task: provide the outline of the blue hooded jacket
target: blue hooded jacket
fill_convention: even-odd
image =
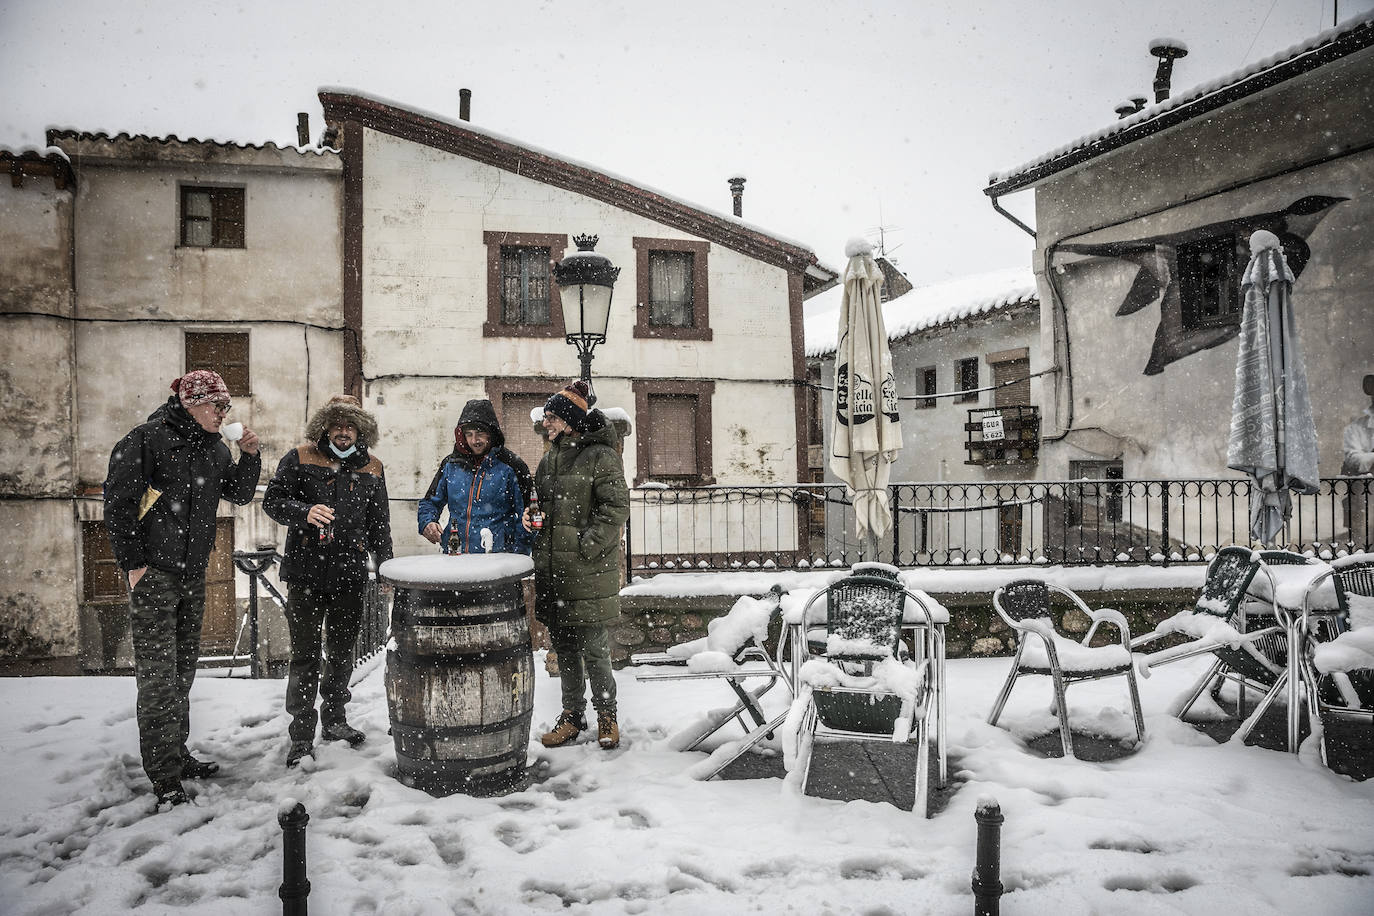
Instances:
[[[481,426],[491,434],[492,446],[480,459],[467,449],[460,433],[457,437],[459,447],[444,461],[425,496],[418,503],[417,516],[419,533],[431,522],[439,522],[447,505],[449,521],[444,525],[440,545],[444,552],[453,552],[453,535],[457,530],[457,550],[466,553],[483,553],[481,531],[488,528],[492,536],[491,552],[529,554],[533,537],[520,523],[525,503],[516,470],[496,457],[505,442],[489,401],[469,401],[460,417],[460,426]]]

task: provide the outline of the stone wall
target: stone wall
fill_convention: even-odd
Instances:
[[[622,614],[612,627],[612,654],[615,667],[624,667],[633,653],[664,651],[670,646],[704,636],[708,622],[728,612],[739,596],[671,597],[647,596],[622,597]],[[946,630],[946,653],[948,658],[1009,656],[1015,650],[1014,636],[993,610],[990,593],[932,593],[932,597],[950,611],[951,621]],[[1131,591],[1083,592],[1079,596],[1092,608],[1113,607],[1125,614],[1133,637],[1151,631],[1159,621],[1193,605],[1197,593],[1191,589],[1143,589]],[[1087,617],[1066,603],[1055,605],[1056,623],[1066,635],[1083,635],[1091,624]],[[1093,642],[1100,645],[1117,637],[1113,628],[1103,628]]]

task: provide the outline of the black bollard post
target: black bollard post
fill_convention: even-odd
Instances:
[[[979,801],[975,814],[977,833],[976,863],[972,878],[972,887],[975,903],[974,916],[998,916],[1003,886],[1000,880],[1000,832],[1004,819],[999,804],[993,799],[984,799]]]
[[[278,820],[283,832],[283,881],[279,888],[279,896],[283,903],[283,916],[307,916],[310,885],[307,875],[305,834],[309,816],[302,804],[297,803],[294,807],[278,813]]]

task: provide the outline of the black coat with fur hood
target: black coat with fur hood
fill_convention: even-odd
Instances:
[[[292,585],[313,585],[323,588],[362,585],[367,579],[367,554],[373,554],[377,566],[393,556],[388,498],[382,462],[369,452],[378,435],[377,420],[350,396],[336,396],[309,419],[305,443],[283,456],[264,496],[264,509],[271,518],[289,528],[279,577]],[[356,451],[341,460],[329,449],[328,430],[339,422],[351,424],[358,430]],[[332,507],[336,517],[321,539],[321,529],[305,521],[310,508],[318,503]]]

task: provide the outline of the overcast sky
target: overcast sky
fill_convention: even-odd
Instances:
[[[460,87],[473,90],[473,123],[716,211],[730,212],[728,176],[745,174],[744,219],[809,247],[831,268],[842,268],[846,239],[885,227],[888,253],[919,284],[1030,262],[1031,239],[994,212],[981,190],[989,177],[1115,121],[1114,106],[1131,95],[1150,96],[1155,63],[1146,48],[1153,37],[1180,38],[1191,53],[1175,64],[1174,85],[1179,91],[1274,54],[1333,24],[1333,0],[1158,0],[1152,3],[1081,0],[883,0],[876,2],[706,0],[357,2],[189,2],[82,0],[0,0],[0,146],[41,145],[46,127],[295,144],[296,111],[310,112],[314,139],[323,123],[316,92],[323,86],[345,86],[457,119]],[[1374,8],[1374,0],[1338,0],[1341,21]],[[1032,194],[1022,192],[1005,203],[1030,223]],[[839,304],[834,290],[808,303],[807,313]]]

